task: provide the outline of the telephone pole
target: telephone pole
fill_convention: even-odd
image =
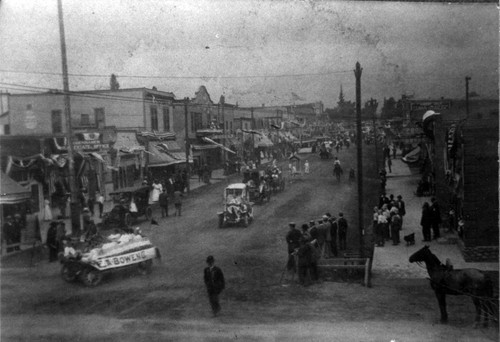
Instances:
[[[254,131],[254,109],[255,108],[251,107],[251,126],[252,134],[251,132],[252,142],[252,160],[256,159],[255,158],[255,143],[253,129]]]
[[[185,130],[185,141],[186,169],[186,175],[187,173],[186,182],[186,187],[188,194],[190,191],[190,167],[189,163],[190,147],[189,139],[188,122],[188,106],[189,98],[185,96],[184,101],[184,108]]]
[[[378,156],[378,144],[376,123],[376,119],[375,115],[376,110],[373,110],[374,105],[375,101],[372,97],[370,100],[370,108],[372,111],[372,119],[374,134],[374,140],[375,154],[376,172],[378,172],[379,165]]]
[[[469,116],[469,82],[471,79],[471,77],[467,76],[465,77],[466,85],[466,118],[470,117]]]
[[[225,147],[226,145],[226,128],[224,108],[225,106],[225,98],[222,94],[219,101],[222,107],[222,121],[223,123],[222,128],[223,134],[222,143]],[[223,161],[225,165],[226,159],[226,150],[223,149],[222,151],[223,155]]]
[[[64,25],[63,16],[62,0],[58,0],[58,15],[60,39],[62,63],[63,86],[64,98],[64,110],[66,126],[66,137],[68,149],[68,162],[69,182],[71,197],[70,208],[70,212],[72,232],[75,235],[80,235],[81,230],[80,219],[80,204],[78,200],[74,166],[74,155],[72,137],[71,109],[70,102],[69,87],[68,72],[66,50]]]
[[[354,72],[356,79],[356,117],[357,139],[357,161],[358,195],[358,212],[359,246],[359,253],[362,258],[363,255],[363,237],[364,233],[363,224],[363,177],[362,154],[362,139],[361,116],[361,79],[362,69],[359,62],[357,62]]]

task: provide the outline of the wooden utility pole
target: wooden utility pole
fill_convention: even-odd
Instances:
[[[359,62],[357,62],[354,72],[356,79],[356,117],[357,139],[357,157],[358,199],[358,216],[359,238],[359,253],[362,258],[363,256],[363,234],[364,236],[363,221],[364,218],[363,213],[363,177],[362,154],[362,139],[361,116],[361,79],[362,69]]]
[[[252,160],[254,160],[256,158],[255,153],[255,143],[253,129],[254,131],[254,109],[252,106],[251,111],[251,126],[252,134],[251,132],[252,142]]]
[[[189,163],[190,147],[188,126],[188,106],[189,98],[185,96],[184,101],[184,108],[185,130],[185,140],[186,170],[187,177],[186,178],[186,187],[188,194],[190,191],[190,167]]]
[[[223,95],[221,95],[220,100],[221,101],[219,101],[222,107],[222,114],[223,128],[222,126],[223,134],[222,143],[225,147],[226,145],[226,130],[225,125],[226,127],[225,118],[224,108],[225,106],[225,99]],[[223,157],[223,161],[225,165],[226,159],[226,150],[222,149]]]
[[[71,196],[70,210],[71,224],[73,235],[80,235],[81,231],[80,218],[80,204],[78,200],[74,164],[74,156],[72,136],[71,109],[70,103],[69,86],[67,61],[63,15],[62,0],[58,0],[58,13],[59,27],[61,51],[62,63],[63,87],[64,97],[64,114],[66,126],[66,137],[68,149],[68,160],[69,184]]]
[[[375,155],[376,171],[377,173],[379,168],[378,153],[378,147],[376,121],[375,114],[376,110],[372,110],[375,101],[372,97],[370,100],[370,107],[372,111],[372,119],[374,134],[374,139]]]
[[[469,116],[469,82],[471,79],[471,77],[467,76],[465,77],[466,85],[466,118],[470,117]]]

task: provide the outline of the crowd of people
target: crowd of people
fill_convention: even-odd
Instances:
[[[373,214],[373,229],[375,237],[375,243],[377,247],[383,247],[386,241],[392,240],[393,245],[400,245],[400,232],[403,228],[403,218],[406,213],[405,203],[399,194],[395,200],[393,193],[387,197],[384,193],[380,197],[378,205],[374,207]]]
[[[312,220],[308,223],[303,223],[300,231],[294,222],[289,223],[289,230],[286,235],[286,239],[288,250],[288,255],[287,270],[293,274],[298,273],[299,284],[306,285],[319,279],[318,266],[318,260],[322,258],[328,258],[337,257],[340,251],[344,251],[347,249],[346,236],[347,238],[348,223],[341,211],[338,218],[327,213],[323,216],[321,220]]]

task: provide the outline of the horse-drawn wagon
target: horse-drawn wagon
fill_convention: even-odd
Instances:
[[[265,201],[269,202],[271,195],[269,180],[267,182],[265,179],[265,172],[257,170],[246,170],[243,174],[243,183],[246,184],[249,197],[249,201],[252,202],[261,204]]]
[[[148,221],[152,218],[152,209],[149,203],[149,197],[150,189],[146,186],[139,187],[130,187],[121,189],[109,194],[113,199],[114,206],[111,211],[103,214],[102,225],[106,228],[114,228],[112,227],[121,228],[130,228],[135,220],[141,216],[145,216]]]

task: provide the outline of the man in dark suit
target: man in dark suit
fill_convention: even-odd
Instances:
[[[214,316],[216,316],[221,309],[219,302],[219,295],[225,287],[225,282],[223,273],[221,269],[214,265],[214,257],[210,255],[206,260],[208,266],[204,270],[204,280],[207,290],[210,303],[212,310]]]
[[[343,213],[339,213],[339,218],[337,222],[338,226],[339,247],[340,250],[346,250],[346,240],[348,225],[347,220],[343,217]]]
[[[431,215],[431,223],[433,234],[433,238],[436,239],[440,238],[440,223],[442,222],[441,217],[440,211],[440,207],[436,199],[437,198],[432,197],[431,199],[431,203],[432,203],[430,207]]]

